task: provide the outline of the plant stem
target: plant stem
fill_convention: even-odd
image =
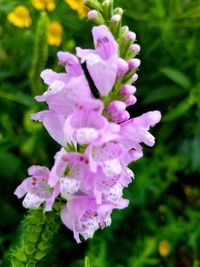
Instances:
[[[35,210],[30,210],[27,215],[21,223],[21,227],[19,233],[18,243],[11,249],[10,256],[11,267],[35,267],[37,262],[44,258],[48,252],[51,247],[52,240],[57,232],[61,223],[59,213],[54,211],[46,213],[43,212],[43,207]]]

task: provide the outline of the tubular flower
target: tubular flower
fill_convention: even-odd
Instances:
[[[71,9],[76,11],[81,19],[86,17],[87,14],[89,9],[87,7],[84,3],[83,0],[65,0],[65,1],[71,8]]]
[[[138,45],[133,47],[136,36],[126,28],[121,37],[124,46],[119,45],[111,31],[104,25],[93,27],[92,31],[94,43],[94,49],[76,48],[77,55],[62,51],[58,53],[58,60],[65,70],[61,73],[57,73],[50,69],[45,70],[41,73],[41,77],[48,88],[42,95],[36,96],[36,100],[47,104],[48,109],[32,114],[32,120],[41,121],[52,138],[63,147],[56,153],[54,164],[50,170],[44,167],[35,166],[29,169],[29,177],[16,189],[15,193],[19,198],[24,197],[23,204],[24,208],[35,208],[45,204],[45,211],[51,211],[54,202],[59,198],[61,220],[73,233],[75,240],[81,242],[80,235],[85,239],[91,238],[97,229],[108,227],[111,223],[111,216],[113,209],[121,210],[128,206],[129,201],[123,198],[123,191],[131,182],[134,177],[133,172],[128,168],[129,164],[143,156],[143,144],[152,147],[155,143],[155,139],[149,129],[159,122],[161,118],[160,112],[156,110],[147,112],[138,117],[132,118],[127,109],[130,105],[134,105],[137,100],[135,96],[136,88],[132,83],[136,81],[138,77],[136,73],[141,61],[134,57],[139,49]],[[74,9],[79,1],[66,1],[74,3]],[[91,79],[96,88],[91,88]],[[81,65],[84,64],[84,71]],[[128,59],[124,55],[128,54]]]
[[[35,9],[43,11],[43,10],[47,9],[49,11],[53,11],[55,9],[56,5],[55,0],[31,0],[32,5],[36,8]]]
[[[26,28],[30,26],[32,22],[32,20],[30,16],[29,11],[27,7],[23,5],[19,5],[11,12],[7,15],[7,20],[15,26],[21,28]]]
[[[48,28],[48,43],[51,45],[55,46],[59,46],[61,44],[62,40],[63,27],[62,26],[59,22],[55,21],[51,22],[50,21]]]

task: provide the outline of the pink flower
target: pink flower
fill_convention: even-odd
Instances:
[[[78,153],[72,153],[66,152],[64,148],[63,148],[56,154],[55,158],[55,162],[50,174],[50,179],[49,177],[48,183],[52,188],[58,184],[59,184],[60,192],[62,197],[66,199],[68,199],[73,195],[79,192],[80,186],[85,177],[86,177],[88,168],[88,162],[87,158],[83,155]]]
[[[64,127],[64,131],[70,135],[73,140],[81,145],[88,144],[94,141],[101,135],[104,130],[104,129],[108,123],[107,119],[101,115],[103,108],[103,102],[100,100],[95,99],[97,100],[91,100],[83,102],[77,105],[75,110],[71,116],[69,116],[65,123]]]
[[[48,104],[49,110],[44,111],[33,114],[31,118],[38,121],[42,122],[52,138],[62,145],[65,146],[67,142],[72,142],[68,134],[64,132],[64,125],[65,121],[75,110],[77,105],[88,100],[92,100],[93,98],[87,81],[85,77],[78,59],[72,54],[63,52],[59,52],[58,55],[60,63],[64,65],[68,73],[56,73],[51,70],[46,70],[41,73],[41,76],[46,84],[50,85],[48,89],[42,96],[37,96],[36,100],[40,102],[45,102]]]
[[[98,205],[93,197],[87,196],[82,196],[75,198],[68,201],[65,208],[61,212],[61,218],[63,222],[69,229],[73,231],[74,237],[78,243],[81,243],[79,235],[83,235],[84,239],[92,238],[95,231],[100,228],[105,228],[111,224],[111,219],[110,214],[114,208],[118,209],[122,209],[128,206],[128,201],[122,198],[118,205],[114,205],[106,202]]]
[[[155,138],[149,133],[149,129],[160,121],[161,117],[161,113],[158,111],[150,111],[138,117],[129,120],[121,124],[120,123],[121,128],[120,133],[122,143],[129,152],[129,149],[131,154],[132,150],[133,149],[134,149],[133,154],[135,150],[137,154],[141,154],[142,152],[142,148],[140,144],[144,143],[149,146],[153,146],[155,143]]]
[[[116,79],[118,71],[118,45],[113,36],[107,27],[103,25],[99,26],[93,27],[93,31],[92,29],[95,50],[89,49],[85,49],[77,48],[77,55],[81,58],[81,62],[86,62],[88,70],[97,88],[102,96],[106,96],[112,89]]]
[[[38,208],[41,204],[45,202],[45,211],[50,211],[55,200],[59,193],[59,189],[58,186],[52,187],[49,186],[48,181],[50,172],[47,167],[37,166],[33,166],[29,168],[28,172],[31,177],[26,178],[17,188],[14,193],[19,198],[25,197],[22,203],[25,208],[28,208],[33,209]]]

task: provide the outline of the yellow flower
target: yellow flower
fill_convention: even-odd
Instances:
[[[164,240],[160,241],[158,248],[159,253],[162,257],[166,257],[170,254],[171,248],[169,242],[167,240]]]
[[[87,6],[84,4],[83,0],[65,0],[65,1],[71,8],[71,9],[75,10],[78,14],[80,18],[82,18],[86,17],[87,14],[89,10]]]
[[[56,6],[55,1],[56,0],[31,0],[33,6],[38,10],[43,10],[48,9],[46,10],[50,11],[54,10]]]
[[[51,45],[59,46],[61,44],[62,40],[63,27],[62,26],[59,22],[55,21],[49,23],[48,32],[48,43]]]
[[[16,7],[12,12],[8,13],[7,17],[8,21],[14,25],[14,26],[22,28],[29,27],[31,25],[32,21],[31,17],[30,16],[29,11],[26,6],[22,5],[20,5]]]

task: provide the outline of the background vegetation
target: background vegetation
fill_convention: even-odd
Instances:
[[[200,267],[200,212],[200,190],[199,185],[200,173],[200,45],[199,41],[200,31],[200,0],[150,0],[146,1],[136,0],[116,0],[116,5],[120,5],[125,8],[124,23],[137,34],[137,39],[142,48],[140,55],[142,62],[139,72],[139,79],[137,83],[137,92],[138,102],[131,110],[133,116],[155,109],[161,110],[163,117],[162,122],[153,130],[157,140],[156,146],[150,150],[145,148],[145,157],[137,162],[131,165],[136,177],[134,181],[126,191],[126,195],[130,200],[130,205],[126,210],[114,212],[112,226],[102,231],[98,231],[93,239],[78,245],[73,240],[72,232],[68,230],[63,226],[57,236],[51,253],[39,267],[73,267],[84,266],[83,259],[87,255],[85,262],[91,261],[91,267],[151,267]],[[51,139],[41,125],[30,120],[30,114],[39,109],[33,97],[45,89],[39,79],[40,68],[52,68],[56,71],[60,68],[57,64],[56,53],[60,50],[68,50],[73,51],[75,45],[92,47],[92,40],[90,30],[92,25],[84,19],[80,19],[76,12],[72,11],[63,0],[58,1],[55,9],[47,13],[50,20],[59,21],[63,27],[62,42],[60,46],[51,46],[47,44],[47,39],[42,36],[38,42],[37,26],[43,15],[31,5],[30,1],[23,1],[29,11],[32,18],[32,24],[27,28],[17,28],[7,20],[7,14],[13,10],[21,1],[0,1],[0,205],[1,209],[0,230],[0,266],[8,266],[5,259],[7,250],[16,237],[17,227],[25,212],[21,204],[13,194],[16,187],[27,175],[26,170],[32,164],[44,164],[50,167],[52,163],[54,153],[58,148],[57,144]],[[44,58],[36,58],[38,48],[46,50]],[[34,67],[38,59],[40,63],[39,68]],[[40,26],[40,31],[46,30]],[[89,267],[89,262],[84,264]]]

